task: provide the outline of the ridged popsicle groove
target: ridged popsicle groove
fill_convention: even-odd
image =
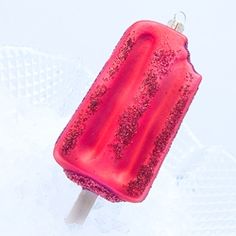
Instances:
[[[115,159],[119,159],[122,158],[122,153],[125,148],[129,145],[137,131],[139,123],[139,120],[147,109],[152,99],[158,91],[160,86],[159,81],[163,79],[171,70],[171,66],[173,65],[175,59],[176,53],[172,50],[159,50],[155,51],[151,61],[151,65],[143,80],[135,98],[135,103],[127,107],[125,111],[120,115],[119,120],[118,127],[115,133],[115,138],[113,142],[110,146],[112,147]]]

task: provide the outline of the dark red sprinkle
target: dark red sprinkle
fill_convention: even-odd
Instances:
[[[135,33],[133,33],[129,35],[127,40],[125,44],[120,49],[118,54],[114,60],[114,61],[111,67],[109,68],[108,73],[109,78],[112,79],[116,73],[117,72],[119,71],[121,64],[125,61],[129,54],[129,53],[134,45],[135,43],[135,39],[133,35]]]
[[[76,145],[78,137],[82,135],[86,126],[85,124],[88,119],[93,115],[94,115],[98,108],[101,103],[101,97],[106,93],[107,89],[107,87],[103,84],[96,86],[96,87],[93,93],[90,95],[89,100],[90,101],[85,111],[82,110],[81,113],[78,114],[78,118],[74,121],[74,123],[70,129],[68,130],[66,135],[63,141],[63,144],[61,150],[62,155],[67,155]]]
[[[95,91],[91,94],[89,98],[90,102],[86,110],[81,112],[79,116],[83,116],[83,119],[80,118],[75,121],[71,129],[68,131],[63,143],[61,151],[63,155],[66,155],[75,147],[78,137],[81,136],[84,130],[86,121],[93,115],[95,114],[99,107],[101,103],[101,97],[106,93],[107,89],[106,84],[101,84],[103,85],[98,85],[95,89]],[[135,40],[134,36],[134,32],[128,36],[128,39],[124,45],[120,50],[120,51],[118,55],[114,61],[113,65],[108,71],[108,76],[103,79],[104,83],[108,82],[109,78],[112,78],[115,73],[119,70],[121,64],[127,57],[134,44]],[[121,131],[124,132],[126,131]]]
[[[141,195],[144,191],[146,187],[150,182],[154,174],[154,170],[160,162],[163,151],[166,149],[173,133],[173,131],[182,115],[183,111],[184,110],[189,99],[188,97],[190,93],[189,89],[192,78],[193,78],[191,74],[186,75],[187,84],[183,87],[183,91],[181,97],[177,102],[175,106],[170,113],[164,129],[162,131],[156,138],[154,142],[154,147],[152,151],[150,156],[147,158],[148,162],[147,164],[142,166],[139,170],[136,179],[129,182],[127,186],[124,186],[128,194],[133,197],[137,197]]]
[[[93,179],[87,176],[81,174],[77,172],[74,172],[70,170],[64,170],[65,173],[68,178],[79,185],[83,187],[82,188],[90,191],[95,193],[95,194],[99,195],[108,200],[112,202],[118,202],[122,201],[113,191],[99,183]]]
[[[135,98],[135,102],[132,105],[128,106],[126,110],[120,116],[119,121],[118,128],[115,135],[115,139],[111,145],[116,159],[122,158],[122,153],[125,148],[130,144],[138,129],[138,123],[140,118],[149,106],[152,99],[156,94],[159,89],[159,84],[158,80],[162,79],[162,76],[167,74],[171,67],[175,58],[175,52],[172,50],[160,50],[155,52],[149,69],[143,80],[141,85]]]

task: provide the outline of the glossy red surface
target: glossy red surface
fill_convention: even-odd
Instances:
[[[112,54],[68,124],[57,141],[54,151],[55,160],[64,168],[69,178],[83,187],[97,193],[111,201],[123,201],[138,202],[143,200],[146,196],[168,151],[183,118],[198,88],[201,78],[195,71],[189,60],[189,54],[186,47],[187,41],[185,36],[161,24],[150,21],[141,21],[132,25],[125,33]]]

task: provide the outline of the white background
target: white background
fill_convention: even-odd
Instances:
[[[5,236],[24,235],[69,236],[80,235],[87,236],[94,235],[101,236],[140,235],[155,236],[216,235],[223,236],[236,235],[236,203],[235,199],[236,165],[235,159],[224,150],[228,150],[236,156],[235,135],[235,123],[236,79],[234,75],[236,46],[235,7],[234,1],[180,0],[142,0],[99,1],[61,0],[0,0],[0,49],[5,45],[30,47],[50,55],[58,56],[65,58],[80,59],[83,63],[78,81],[82,88],[75,91],[84,92],[88,78],[87,74],[82,72],[85,67],[96,76],[110,55],[114,47],[126,28],[137,20],[150,19],[165,23],[179,10],[185,11],[187,18],[184,34],[188,37],[192,63],[203,78],[200,88],[185,119],[198,140],[183,126],[173,145],[148,196],[144,202],[139,204],[122,203],[118,204],[111,204],[102,198],[98,199],[83,228],[76,225],[65,225],[64,219],[81,189],[65,177],[61,168],[52,157],[52,150],[55,141],[65,122],[64,118],[53,113],[45,107],[35,110],[25,118],[20,116],[15,120],[16,116],[9,118],[16,103],[24,111],[24,102],[12,100],[4,92],[0,93],[0,234]],[[66,60],[61,69],[64,73],[63,78],[74,79],[73,69],[66,70],[67,64],[73,61],[72,69],[78,61]],[[73,103],[67,91],[60,96],[62,100],[66,97]],[[22,64],[28,59],[22,55]],[[4,114],[9,105],[9,113]],[[199,145],[198,138],[203,145]],[[215,145],[224,147],[211,147]]]
[[[191,53],[191,59],[197,71],[204,77],[199,91],[186,118],[187,123],[203,143],[207,145],[221,145],[236,155],[235,134],[235,123],[236,113],[235,108],[236,94],[235,61],[236,45],[235,14],[236,6],[233,0],[215,1],[197,0],[199,1],[179,0],[175,1],[167,0],[160,1],[148,0],[139,1],[131,0],[108,1],[102,0],[97,1],[61,0],[42,0],[38,1],[28,0],[0,0],[0,45],[12,45],[29,46],[50,53],[73,58],[80,58],[83,62],[93,73],[97,74],[107,59],[125,29],[134,22],[141,19],[150,19],[165,23],[177,12],[181,10],[187,14],[187,21],[185,27],[185,33],[189,40],[189,49]]]

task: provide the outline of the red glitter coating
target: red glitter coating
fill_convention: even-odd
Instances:
[[[171,144],[183,118],[197,90],[201,77],[193,68],[189,60],[189,54],[186,48],[187,37],[161,24],[150,21],[140,21],[131,26],[122,37],[109,59],[96,79],[85,97],[59,138],[55,146],[54,153],[55,159],[63,168],[70,179],[85,188],[96,193],[113,202],[120,201],[140,202],[144,200],[147,195]]]
[[[135,40],[134,36],[130,36],[132,37],[129,37],[127,41],[121,49],[120,48],[120,53],[119,53],[117,58],[118,58],[119,63],[118,63],[119,65],[121,61],[125,61],[128,56],[128,55],[132,48],[134,44]],[[134,35],[134,32],[133,33]]]
[[[88,105],[86,110],[81,110],[73,124],[71,128],[70,128],[65,136],[61,149],[62,156],[63,155],[68,155],[72,149],[76,146],[76,144],[78,137],[82,135],[84,130],[86,126],[85,125],[86,121],[93,115],[94,115],[98,108],[101,102],[101,97],[106,93],[107,89],[107,87],[103,84],[101,85],[97,85],[95,91],[90,95],[89,100],[90,101]]]
[[[172,59],[174,59],[176,55],[175,51],[170,49],[168,50],[160,49],[162,50],[159,50],[154,53],[154,57],[151,64],[157,70],[158,74],[163,75],[165,75],[170,72],[170,69],[173,64],[174,60]]]
[[[135,32],[133,32],[128,35],[128,38],[120,49],[118,54],[114,60],[111,67],[109,67],[108,72],[108,79],[113,79],[115,74],[119,71],[120,67],[124,61],[125,61],[129,54],[135,42]],[[106,76],[105,78],[107,78]]]
[[[77,173],[73,171],[68,170],[64,170],[65,173],[68,178],[79,185],[84,189],[91,191],[112,202],[118,202],[122,201],[113,191],[108,188],[100,184],[91,178],[83,175],[77,172]]]
[[[86,121],[96,112],[101,102],[101,97],[106,93],[107,89],[106,85],[105,85],[108,81],[108,80],[113,78],[113,77],[118,71],[121,65],[126,59],[134,44],[135,39],[134,36],[134,32],[133,32],[128,35],[128,39],[127,40],[121,48],[118,55],[117,56],[112,65],[112,67],[110,67],[108,71],[108,75],[104,79],[103,77],[104,84],[100,85],[97,85],[96,90],[91,94],[89,98],[90,102],[85,111],[83,110],[78,114],[78,118],[74,121],[74,125],[70,128],[67,134],[64,139],[64,142],[61,149],[61,154],[66,155],[75,147],[78,137],[82,135],[83,131],[84,130]]]
[[[190,92],[189,88],[193,78],[192,74],[188,74],[186,77],[187,84],[179,90],[183,93],[180,98],[174,107],[169,114],[168,119],[165,125],[165,129],[163,129],[161,133],[156,137],[153,150],[148,158],[148,162],[146,165],[142,165],[139,170],[136,179],[129,182],[127,186],[123,186],[131,197],[137,197],[141,195],[144,191],[151,180],[153,178],[154,172],[158,164],[161,164],[161,157],[164,151],[167,147],[173,134],[177,124],[182,115],[187,103],[189,99]]]
[[[153,56],[147,73],[142,82],[140,87],[134,100],[134,104],[127,107],[127,109],[120,116],[119,121],[119,125],[115,135],[115,140],[108,146],[111,146],[115,155],[115,159],[119,159],[122,158],[122,152],[131,142],[138,128],[138,123],[143,114],[147,109],[154,96],[155,96],[159,89],[159,81],[171,71],[171,66],[173,65],[176,55],[174,50],[166,50],[160,49],[162,50],[155,51]]]

